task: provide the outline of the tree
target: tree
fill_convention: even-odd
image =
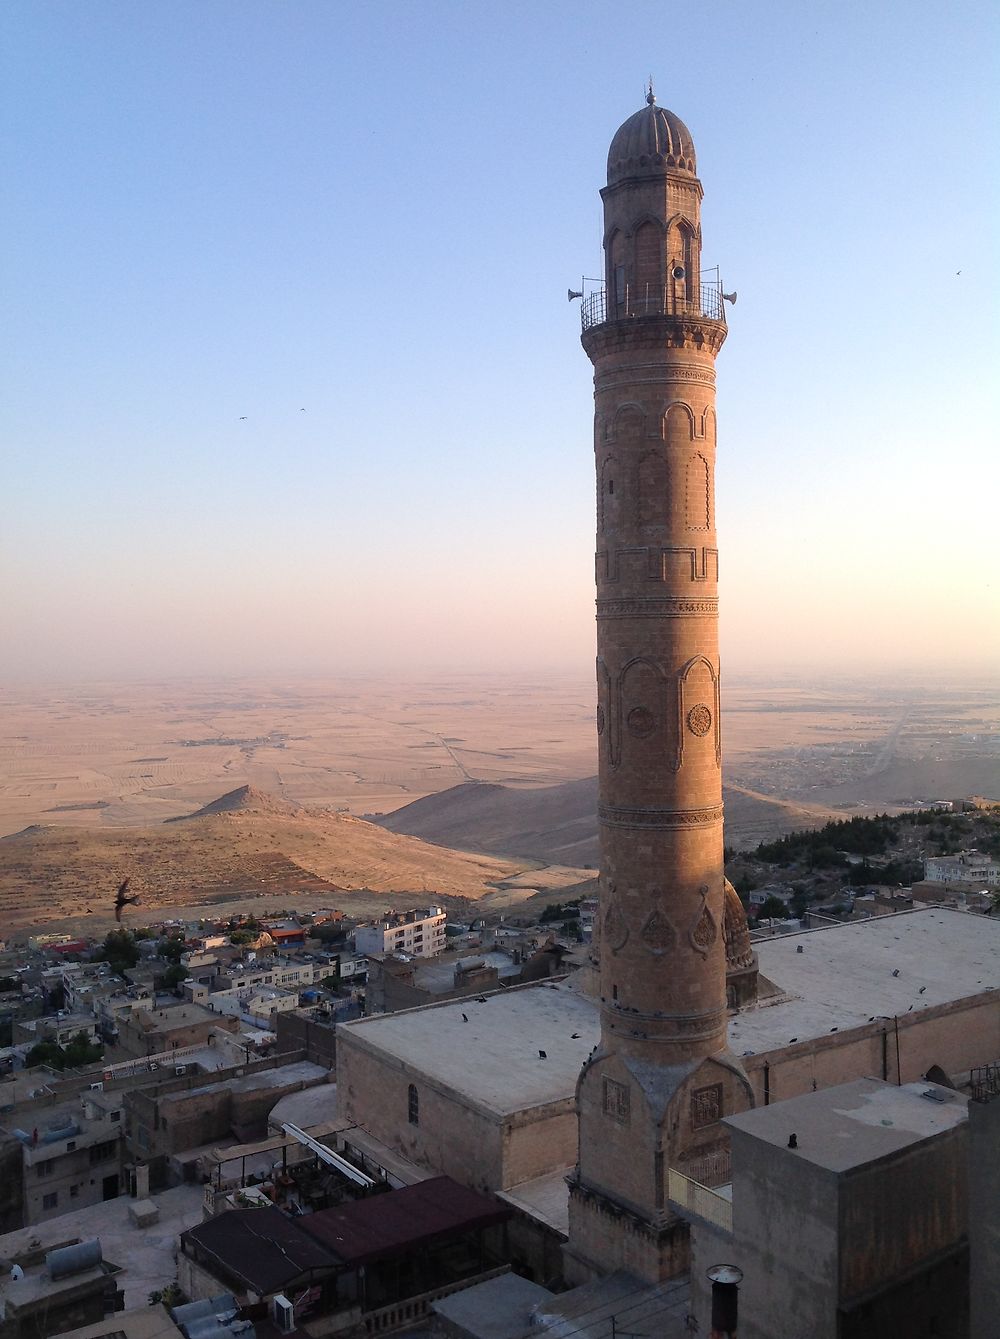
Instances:
[[[160,957],[174,964],[179,962],[186,948],[185,941],[181,938],[174,937],[161,940],[158,949]]]
[[[129,968],[133,967],[138,963],[140,955],[138,946],[133,935],[128,930],[115,930],[108,933],[101,948],[95,956],[97,960],[107,960],[113,970],[120,975]]]
[[[31,1048],[26,1057],[26,1067],[44,1064],[61,1071],[68,1067],[77,1068],[90,1064],[103,1058],[103,1046],[99,1043],[92,1042],[85,1031],[80,1030],[69,1042],[65,1048],[50,1040],[42,1041]]]
[[[768,895],[765,899],[763,903],[758,910],[758,918],[775,918],[784,919],[787,915],[787,909],[785,903],[780,899],[772,895]]]
[[[187,979],[188,973],[186,968],[179,963],[175,963],[166,969],[163,975],[163,980],[164,984],[167,989],[173,989],[181,982]]]
[[[103,1055],[103,1045],[97,1042],[92,1042],[87,1033],[81,1030],[71,1040],[64,1051],[66,1066],[73,1068],[78,1068],[101,1059]]]

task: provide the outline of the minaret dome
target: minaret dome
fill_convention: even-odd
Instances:
[[[608,156],[608,184],[612,185],[628,178],[662,175],[666,169],[696,175],[696,158],[692,137],[687,127],[674,113],[647,100],[647,105],[627,119],[619,128],[611,143]]]

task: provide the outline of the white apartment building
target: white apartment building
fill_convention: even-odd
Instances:
[[[366,955],[381,953],[402,953],[419,957],[431,957],[442,951],[445,941],[446,915],[443,908],[433,905],[422,909],[416,908],[400,913],[390,911],[370,925],[357,927],[354,934],[356,953]]]
[[[928,857],[925,861],[925,880],[929,882],[966,885],[973,884],[980,888],[1000,887],[1000,860],[973,850],[950,856]]]

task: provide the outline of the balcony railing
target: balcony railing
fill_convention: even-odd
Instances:
[[[668,1168],[667,1197],[680,1214],[692,1214],[728,1233],[733,1231],[733,1208],[731,1200],[712,1189],[692,1180],[674,1168]]]
[[[725,322],[725,312],[721,286],[702,280],[696,297],[689,296],[672,285],[656,286],[647,284],[638,289],[627,286],[621,297],[609,302],[606,288],[595,289],[582,300],[582,327],[585,331],[608,322],[654,316],[693,317]]]

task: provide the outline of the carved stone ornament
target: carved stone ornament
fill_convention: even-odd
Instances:
[[[604,917],[603,926],[603,939],[614,953],[618,951],[626,944],[629,933],[628,925],[620,910],[617,900],[612,891],[607,910]]]
[[[702,898],[702,906],[699,914],[690,932],[690,941],[695,950],[705,958],[718,936],[718,928],[707,903],[708,887],[703,885],[700,891]]]
[[[627,720],[627,726],[632,734],[642,738],[647,737],[652,734],[656,726],[656,719],[653,713],[647,708],[643,706],[637,706],[628,713]]]
[[[691,708],[687,715],[687,724],[690,731],[698,737],[705,737],[712,728],[713,720],[712,712],[708,706],[702,703]]]
[[[656,909],[650,914],[640,934],[641,940],[650,951],[657,955],[661,955],[673,949],[676,943],[676,934],[662,910]]]
[[[604,731],[606,722],[605,713],[603,706],[599,705],[596,712],[596,724],[597,732],[600,736]]]
[[[691,1095],[691,1124],[693,1129],[699,1129],[713,1124],[722,1118],[723,1110],[723,1085],[718,1083],[695,1090]]]
[[[630,1115],[630,1093],[628,1087],[620,1082],[604,1076],[603,1085],[603,1105],[604,1113],[619,1124],[628,1124]]]

